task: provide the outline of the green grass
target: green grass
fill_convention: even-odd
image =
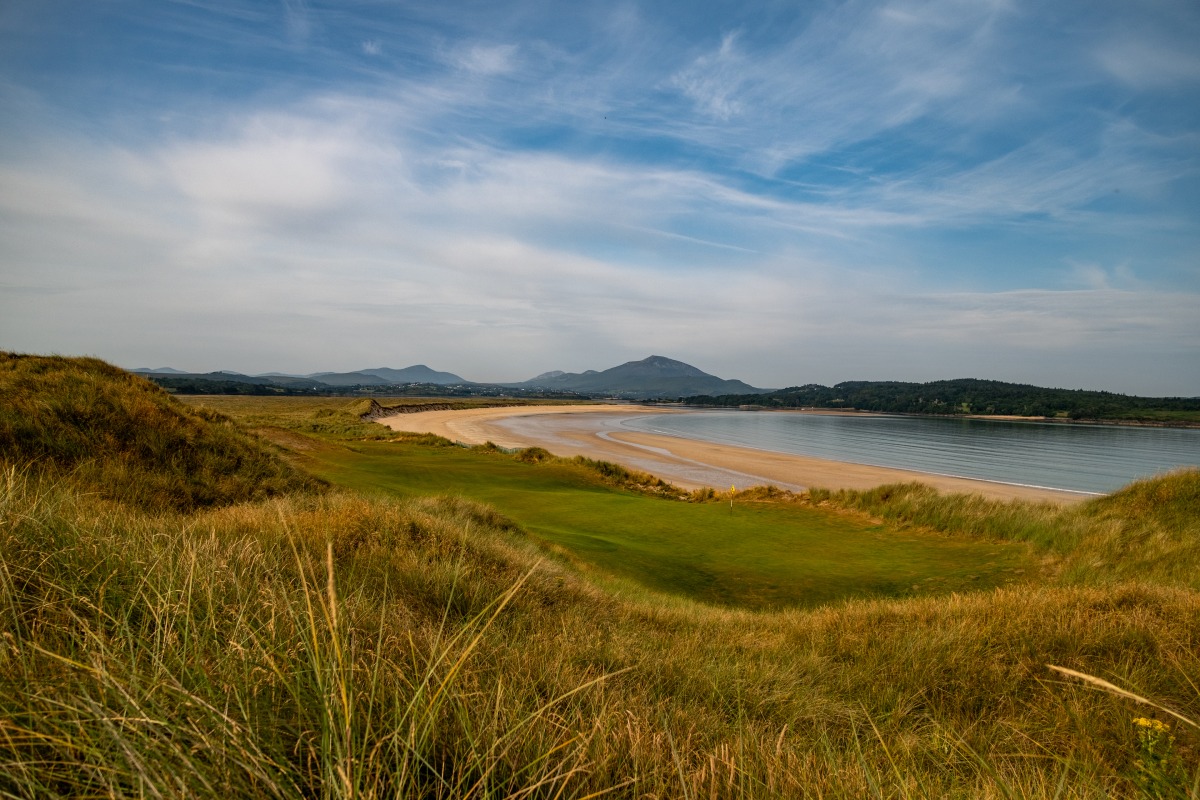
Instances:
[[[732,512],[727,502],[689,503],[663,499],[613,487],[585,465],[560,461],[528,463],[503,453],[455,447],[433,447],[403,442],[358,442],[341,446],[316,447],[306,452],[304,464],[315,474],[340,486],[407,497],[450,494],[489,504],[539,540],[559,546],[583,563],[657,589],[711,602],[755,608],[818,604],[851,597],[901,596],[994,587],[1017,580],[1037,569],[1024,545],[914,531],[898,532],[894,526],[876,523],[864,517],[791,503],[735,502]]]
[[[952,537],[928,530],[906,531],[857,515],[794,503],[737,501],[732,514],[724,503],[679,503],[614,488],[600,471],[609,465],[550,458],[543,450],[513,457],[485,448],[440,447],[426,438],[400,436],[357,418],[364,401],[257,398],[216,398],[217,406],[267,435],[301,448],[305,468],[339,486],[400,496],[451,494],[488,503],[542,542],[557,546],[584,565],[657,589],[711,602],[755,608],[818,604],[853,597],[898,597],[981,589],[1030,580],[1039,567],[1024,545],[978,536]],[[317,437],[306,442],[280,436],[280,429]],[[197,397],[191,402],[207,405],[215,400]]]

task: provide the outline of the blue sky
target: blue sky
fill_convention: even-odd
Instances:
[[[995,0],[626,3],[163,0],[10,0],[0,14],[0,348],[98,356],[125,366],[303,372],[425,363],[476,380],[520,380],[550,369],[601,369],[657,352],[757,386],[974,377],[1155,395],[1200,395],[1200,37],[1200,7],[1193,0],[1075,4]]]

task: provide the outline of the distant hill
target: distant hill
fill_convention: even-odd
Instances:
[[[454,373],[436,371],[423,364],[419,364],[402,369],[394,369],[384,367],[360,370],[360,373],[376,376],[388,383],[400,384],[421,383],[444,385],[463,384],[469,382]]]
[[[694,366],[662,356],[654,355],[640,361],[633,361],[599,372],[591,370],[582,373],[548,372],[516,385],[520,387],[571,391],[586,394],[615,396],[636,399],[671,398],[703,394],[758,394],[769,390],[756,388],[737,380],[726,380],[704,372]]]
[[[311,389],[332,385],[303,376],[292,376],[276,373],[252,376],[230,371],[219,371],[204,373],[192,373],[175,370],[131,370],[136,374],[143,376],[167,388],[179,390],[183,387],[209,385],[255,387],[268,394],[271,389]],[[246,391],[253,392],[253,389],[242,389]]]
[[[550,371],[524,382],[499,384],[475,384],[454,373],[437,371],[423,364],[398,369],[382,367],[346,372],[320,372],[302,376],[273,372],[252,376],[230,371],[190,373],[171,368],[133,370],[170,390],[183,393],[277,394],[282,392],[311,394],[352,392],[361,389],[365,391],[426,387],[435,393],[446,391],[462,391],[472,394],[496,395],[511,391],[521,394],[614,396],[632,399],[672,399],[689,395],[758,394],[769,390],[756,388],[740,381],[719,378],[683,362],[656,355],[639,361],[632,361],[603,371],[587,370],[581,373]]]
[[[307,377],[330,386],[354,386],[383,385],[395,383],[377,375],[367,373],[363,371],[341,373],[325,372],[312,374]]]
[[[270,372],[252,376],[230,371],[220,371],[204,373],[192,373],[168,367],[154,369],[140,368],[130,371],[148,378],[167,388],[177,391],[207,393],[220,392],[270,394],[281,388],[289,390],[320,390],[329,388],[370,387],[419,384],[443,386],[470,383],[454,373],[435,371],[425,365],[415,365],[402,369],[381,367],[350,372],[323,372],[306,375],[296,375],[277,372]]]
[[[768,408],[805,408],[853,409],[878,412],[959,415],[1007,415],[1033,417],[1193,424],[1200,421],[1200,398],[1144,398],[1099,391],[1071,390],[975,379],[956,379],[923,383],[884,381],[848,381],[829,387],[817,384],[792,387],[760,394],[732,393],[716,396],[692,396],[684,399],[688,404],[727,407],[753,405]]]

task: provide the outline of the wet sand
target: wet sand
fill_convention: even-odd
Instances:
[[[689,489],[711,486],[720,490],[732,485],[740,489],[767,484],[798,491],[811,487],[834,489],[865,489],[888,483],[920,481],[945,492],[977,494],[1000,500],[1021,499],[1069,503],[1088,498],[1088,494],[1022,486],[828,460],[630,430],[620,424],[624,420],[644,414],[688,413],[682,410],[622,405],[592,405],[584,406],[531,406],[409,413],[376,420],[394,430],[432,433],[470,445],[490,441],[504,448],[542,447],[559,456],[581,455],[642,470]]]

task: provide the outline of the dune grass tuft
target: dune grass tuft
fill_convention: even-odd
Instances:
[[[0,460],[27,463],[37,469],[72,475],[76,482],[111,499],[148,508],[192,509],[315,489],[319,482],[289,466],[270,446],[249,436],[228,418],[211,411],[186,407],[146,380],[95,359],[34,356],[0,353]]]

